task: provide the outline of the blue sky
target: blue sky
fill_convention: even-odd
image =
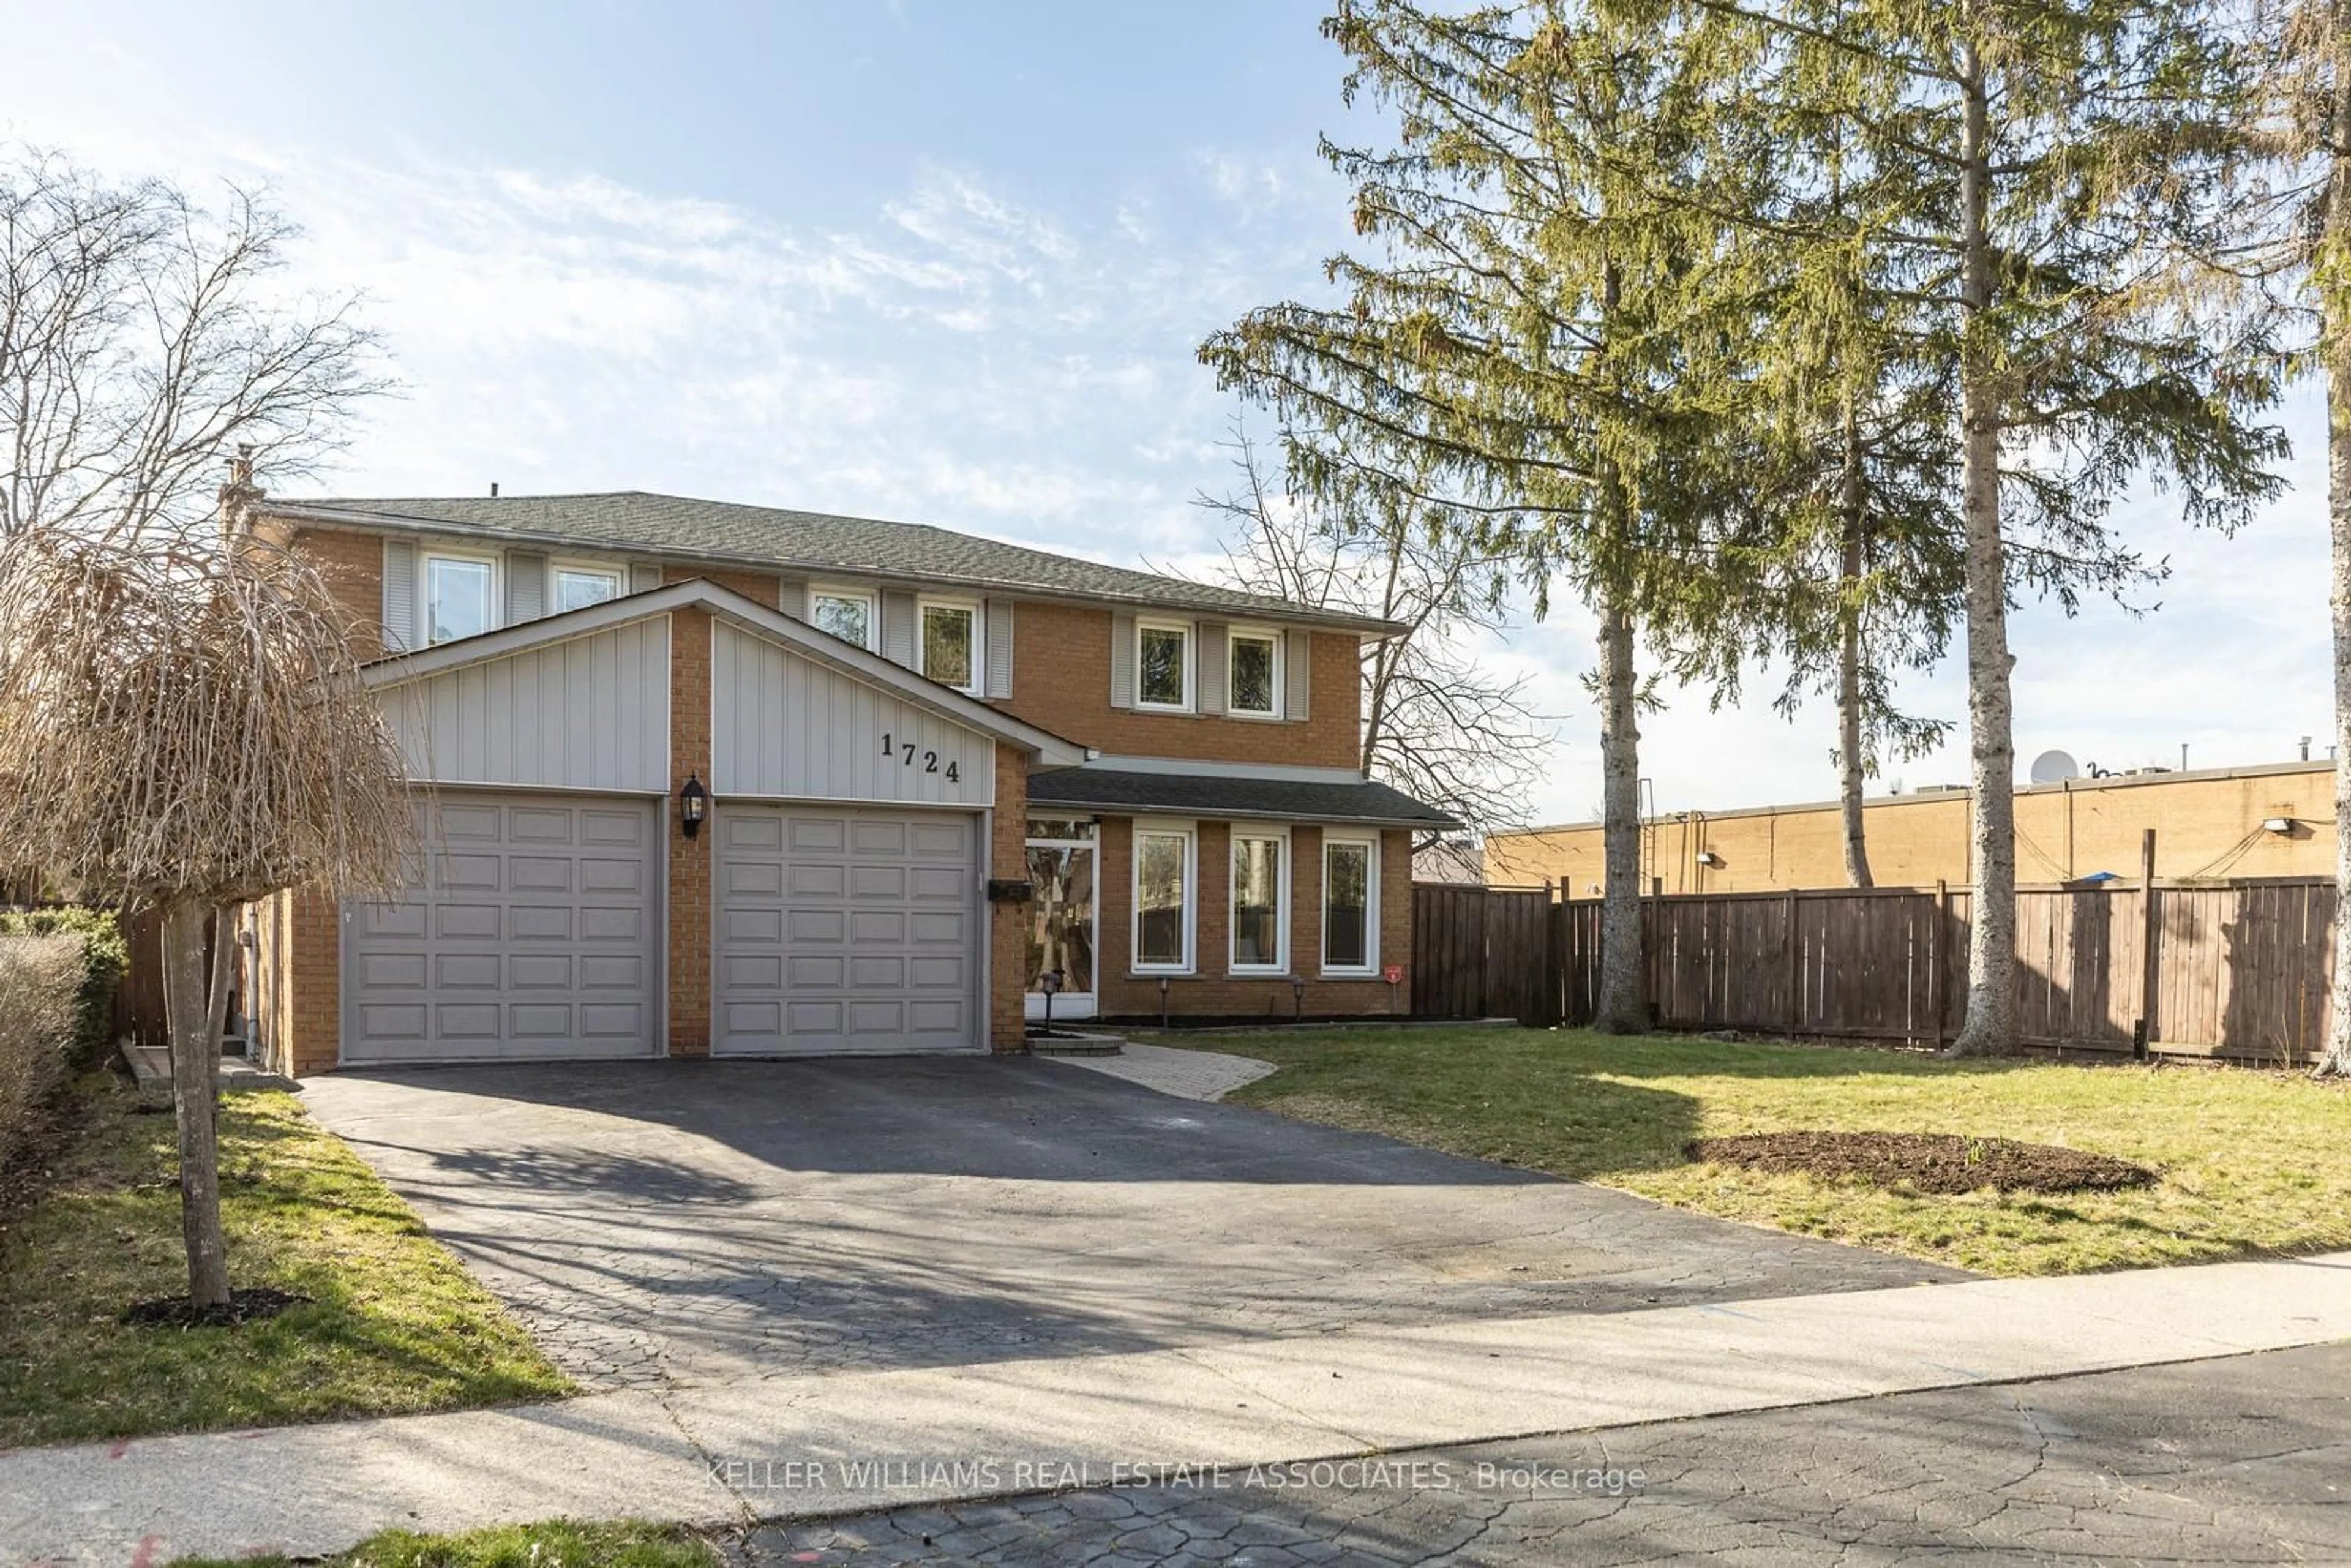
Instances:
[[[1220,440],[1238,409],[1192,358],[1199,338],[1251,306],[1316,288],[1321,257],[1348,242],[1344,190],[1314,156],[1316,134],[1360,135],[1311,2],[681,5],[0,4],[14,68],[0,134],[58,146],[108,171],[265,183],[306,229],[297,283],[366,292],[407,392],[372,414],[331,489],[379,495],[645,488],[926,521],[1120,562],[1208,563],[1217,532],[1191,497],[1228,482]],[[2015,618],[2019,766],[2050,746],[2110,767],[2272,761],[2329,728],[2321,425],[2307,392],[2289,409],[2297,488],[2233,541],[2189,532],[2162,495],[2137,496],[2123,512],[2132,537],[2176,569],[2151,616],[2092,604],[2076,621],[2029,605]],[[1823,798],[1833,789],[1825,709],[1787,724],[1761,699],[1720,714],[1691,692],[1645,721],[1645,769],[1665,810]],[[1561,727],[1556,766],[1527,811],[1537,821],[1586,818],[1599,797],[1588,618],[1571,608],[1489,642],[1489,662],[1531,674]],[[1918,710],[1958,717],[1963,695],[1955,661],[1906,688]],[[1964,742],[1892,771],[1907,786],[1964,778]]]

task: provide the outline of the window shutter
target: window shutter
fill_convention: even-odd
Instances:
[[[1222,622],[1203,622],[1198,624],[1198,664],[1196,682],[1197,710],[1204,715],[1222,715],[1226,710],[1229,664],[1228,626]]]
[[[546,612],[549,568],[548,558],[541,553],[509,551],[506,559],[506,609],[504,624],[515,625],[542,618]]]
[[[1112,643],[1110,663],[1111,703],[1113,707],[1131,708],[1134,706],[1136,676],[1136,625],[1134,614],[1119,612],[1112,616]]]
[[[1013,695],[1014,615],[1013,601],[991,598],[985,602],[984,643],[986,662],[985,696],[1005,700]]]
[[[1283,673],[1285,717],[1301,722],[1310,716],[1310,699],[1312,633],[1304,630],[1287,632]]]
[[[415,646],[417,566],[415,545],[407,541],[386,539],[383,546],[382,594],[383,640],[387,653],[407,652]]]
[[[804,622],[808,620],[809,601],[808,585],[804,580],[783,578],[778,581],[778,607],[784,615],[796,621]]]
[[[909,668],[916,668],[916,606],[914,593],[887,590],[881,596],[883,654],[885,658]]]
[[[633,563],[630,570],[630,592],[636,593],[651,591],[664,586],[664,570],[658,563]]]

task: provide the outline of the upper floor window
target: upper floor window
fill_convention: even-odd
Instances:
[[[810,623],[820,630],[870,652],[876,647],[876,626],[875,601],[872,593],[835,588],[815,587],[810,591]]]
[[[1272,717],[1278,713],[1280,640],[1274,632],[1236,629],[1229,633],[1228,643],[1228,711],[1237,714]]]
[[[978,647],[977,607],[970,602],[922,601],[919,604],[919,647],[921,673],[929,679],[970,694],[977,687]]]
[[[617,599],[622,593],[622,574],[618,569],[581,564],[564,564],[554,569],[552,585],[552,613],[561,613]]]
[[[1185,623],[1143,622],[1137,627],[1136,699],[1140,706],[1187,711],[1192,706],[1191,627]]]
[[[489,558],[435,554],[425,556],[423,565],[426,643],[435,644],[483,634],[493,629],[495,563]]]

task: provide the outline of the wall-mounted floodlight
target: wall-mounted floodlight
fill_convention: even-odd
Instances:
[[[2294,820],[2289,817],[2274,817],[2263,820],[2262,829],[2270,833],[2282,835],[2291,833],[2294,826]]]

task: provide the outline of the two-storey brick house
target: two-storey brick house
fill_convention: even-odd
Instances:
[[[282,1071],[431,1061],[1019,1049],[1051,984],[1056,1019],[1381,1014],[1400,1004],[1385,974],[1410,948],[1410,834],[1451,823],[1360,771],[1360,648],[1390,624],[915,526],[630,493],[563,497],[256,502],[245,523],[321,561],[360,631],[368,673],[416,779],[424,852],[409,892],[348,907],[299,889],[255,905],[246,915],[249,1034]]]

